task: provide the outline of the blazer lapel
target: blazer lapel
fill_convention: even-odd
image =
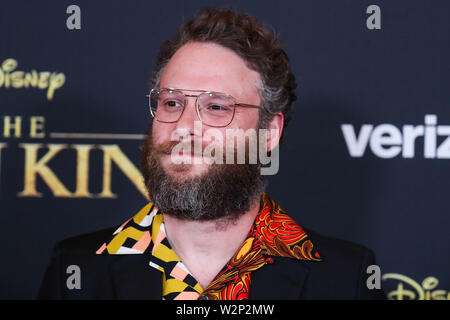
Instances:
[[[283,257],[274,257],[274,263],[266,265],[252,273],[252,279],[249,298],[255,300],[293,300],[300,299],[302,290],[308,275],[309,270],[304,264],[304,262],[295,259]]]
[[[131,299],[162,300],[162,273],[149,265],[150,258],[148,254],[131,254],[129,255],[121,255],[116,261],[111,264],[110,269],[111,276],[117,299]]]
[[[256,300],[293,300],[300,299],[302,290],[309,273],[309,269],[305,266],[303,261],[282,257],[274,257],[274,263],[266,265],[252,273],[252,279],[249,299]],[[149,265],[150,258],[148,254],[135,254],[131,255],[120,255],[117,260],[110,265],[110,271],[116,298],[120,300],[134,299],[157,300],[162,300],[162,273]]]

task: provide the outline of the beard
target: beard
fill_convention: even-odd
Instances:
[[[161,212],[179,219],[201,221],[234,221],[248,211],[253,203],[260,197],[265,188],[265,178],[260,174],[261,164],[251,164],[247,162],[243,164],[209,164],[206,172],[190,178],[177,179],[167,173],[161,163],[161,157],[170,153],[175,143],[171,142],[158,145],[154,145],[150,127],[142,146],[141,161],[141,169],[150,199]],[[175,171],[181,171],[188,170],[190,165],[180,164],[175,166]]]

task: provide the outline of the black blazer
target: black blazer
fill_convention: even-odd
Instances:
[[[117,228],[116,227],[67,239],[58,243],[54,248],[50,264],[46,272],[37,299],[149,299],[160,300],[162,296],[162,285],[161,272],[148,265],[149,259],[147,254],[110,255],[98,255],[94,252],[110,237]],[[274,263],[265,266],[253,272],[249,299],[262,300],[266,299],[283,300],[308,299],[385,299],[383,290],[368,290],[366,283],[368,276],[366,272],[367,266],[375,263],[374,255],[371,250],[359,245],[341,240],[324,237],[308,229],[304,229],[315,245],[324,261],[318,262],[304,261],[282,257],[274,257]],[[67,289],[66,282],[72,272],[66,273],[69,265],[78,265],[81,271],[81,289]]]

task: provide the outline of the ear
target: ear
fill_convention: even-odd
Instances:
[[[274,115],[272,120],[269,123],[266,129],[267,129],[266,141],[267,145],[267,152],[273,151],[272,150],[276,147],[277,147],[279,143],[281,138],[284,125],[284,115],[280,112],[279,112]]]

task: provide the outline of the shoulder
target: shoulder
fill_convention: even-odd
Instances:
[[[112,299],[113,287],[112,289],[109,272],[105,272],[118,258],[117,256],[103,255],[96,254],[96,251],[101,247],[104,242],[108,240],[117,228],[112,227],[68,238],[58,242],[54,247],[51,256],[50,262],[44,275],[37,298],[40,299]],[[67,282],[71,274],[80,276],[81,271],[81,286],[84,290],[72,290],[67,288]],[[70,270],[67,268],[74,266],[79,268]]]
[[[344,261],[353,262],[357,262],[363,259],[367,258],[374,257],[373,251],[369,248],[363,245],[353,242],[341,239],[326,236],[310,229],[302,227],[307,234],[321,256],[325,261],[327,260],[333,262],[346,262]]]
[[[322,299],[386,299],[382,290],[371,290],[367,287],[368,271],[368,266],[376,264],[375,254],[371,249],[356,243],[340,239],[325,236],[309,229],[304,228],[321,257],[323,261],[304,264],[309,269],[309,280],[304,292],[305,298]]]
[[[272,263],[256,271],[254,277],[255,292],[252,297],[260,299],[321,299],[385,299],[382,290],[369,290],[367,286],[367,265],[376,264],[372,250],[362,245],[348,241],[325,236],[308,228],[302,227],[312,244],[304,246],[304,250],[317,250],[320,256],[320,261],[297,259],[289,257],[276,257]]]

